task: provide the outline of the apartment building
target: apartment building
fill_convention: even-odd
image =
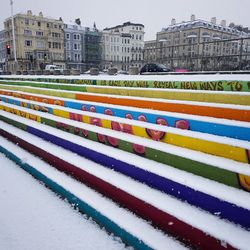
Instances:
[[[205,70],[216,66],[215,64],[221,65],[224,64],[228,66],[236,64],[239,59],[239,50],[246,50],[249,46],[249,40],[240,40],[238,39],[250,37],[246,33],[233,28],[228,27],[224,19],[219,24],[214,16],[210,22],[194,18],[196,17],[192,14],[190,21],[185,21],[178,24],[175,19],[172,18],[171,25],[156,34],[156,40],[154,41],[155,47],[156,60],[174,68],[187,68],[191,70],[198,69],[203,69]],[[145,51],[145,59],[149,61],[152,57],[152,52],[149,52],[153,42],[151,41],[146,42]]]
[[[102,33],[98,31],[95,25],[92,29],[88,27],[84,27],[76,23],[70,24],[64,24],[65,48],[65,54],[66,68],[71,69],[79,69],[81,73],[86,71],[92,67],[99,67],[101,62],[101,39]]]
[[[143,61],[144,36],[144,25],[136,23],[127,22],[120,25],[114,27],[108,28],[103,29],[102,48],[102,60],[103,60],[102,64],[103,68],[108,68],[111,66],[116,67],[120,70],[128,70],[130,66],[142,67]]]
[[[41,11],[38,15],[33,15],[30,10],[25,14],[16,14],[14,17],[14,25],[16,49],[16,53],[17,63],[15,63],[14,56],[14,48],[12,28],[12,22],[11,18],[7,18],[4,23],[5,35],[5,43],[11,46],[11,52],[7,59],[7,66],[8,70],[14,72],[18,70],[20,71],[27,70],[43,70],[46,64],[53,64],[62,66],[64,69],[65,65],[63,21],[45,17]]]
[[[64,24],[64,28],[65,48],[65,56],[66,68],[69,69],[78,69],[83,72],[83,68],[84,54],[85,56],[84,49],[84,30],[85,28],[75,23],[73,24]]]

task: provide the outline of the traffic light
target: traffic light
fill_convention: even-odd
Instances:
[[[11,46],[10,45],[6,45],[6,50],[8,55],[12,54],[11,53]]]
[[[48,54],[44,53],[44,60],[47,60],[47,55]]]

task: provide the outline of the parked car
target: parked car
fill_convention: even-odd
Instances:
[[[123,70],[119,70],[117,73],[120,75],[128,75],[128,72]]]
[[[172,70],[163,64],[157,63],[147,63],[149,64],[145,64],[142,68],[141,67],[140,74],[160,74],[164,73],[169,72]]]
[[[61,72],[62,74],[63,72],[63,68],[59,66],[55,65],[46,65],[45,68],[45,70],[47,70],[51,72],[53,72],[57,70]]]

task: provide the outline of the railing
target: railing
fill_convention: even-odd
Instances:
[[[157,62],[165,64],[172,68],[181,68],[186,69],[192,71],[219,71],[246,70],[250,69],[250,38],[242,38],[238,39],[226,39],[206,42],[202,42],[179,44],[174,44],[166,45],[166,42],[158,42],[158,46],[153,48],[144,48],[144,62]]]

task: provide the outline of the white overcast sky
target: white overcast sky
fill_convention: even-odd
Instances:
[[[170,23],[172,18],[176,18],[177,22],[190,20],[191,14],[195,14],[196,18],[205,20],[209,20],[215,16],[219,22],[223,19],[227,19],[227,25],[231,22],[245,26],[250,27],[250,19],[249,15],[250,5],[250,0],[163,0],[14,0],[14,14],[22,12],[26,13],[29,8],[35,15],[42,11],[44,16],[56,18],[62,17],[65,23],[79,17],[83,25],[92,27],[95,21],[98,29],[102,29],[106,27],[111,27],[127,21],[145,24],[145,40],[150,40],[155,39],[156,32],[160,31],[163,27],[167,27]],[[3,29],[3,21],[10,16],[10,0],[0,0],[0,29]]]

